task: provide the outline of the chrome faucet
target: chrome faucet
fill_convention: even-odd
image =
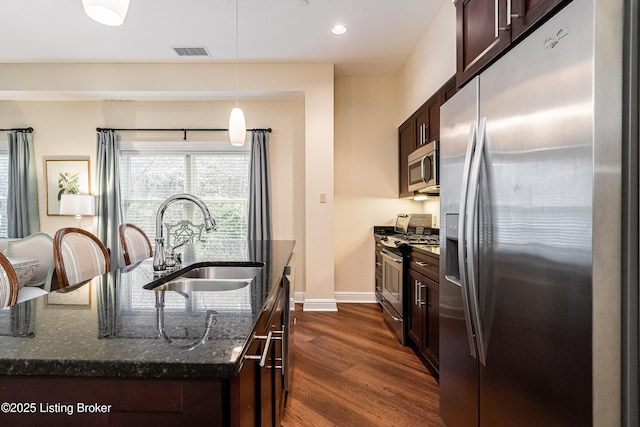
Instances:
[[[183,193],[171,196],[162,203],[158,209],[156,217],[156,226],[155,251],[153,261],[153,267],[155,271],[161,271],[166,270],[166,253],[164,243],[163,228],[164,230],[163,219],[164,213],[168,207],[170,205],[175,202],[184,200],[193,202],[197,206],[200,208],[204,216],[205,230],[210,231],[216,230],[216,224],[205,204],[198,198],[190,194]]]

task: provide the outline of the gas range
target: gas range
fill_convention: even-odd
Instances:
[[[386,235],[381,237],[381,241],[385,242],[385,245],[398,247],[402,244],[421,244],[431,246],[439,246],[439,235],[420,235],[392,234],[390,235]]]
[[[381,236],[380,243],[384,246],[390,249],[403,250],[409,250],[413,247],[428,248],[439,248],[439,235],[437,229],[431,229],[432,218],[430,214],[398,214],[395,227],[374,227],[374,234]]]
[[[430,247],[439,247],[439,235],[435,234],[393,234],[380,237],[380,242],[385,246],[391,248],[402,248],[408,246],[420,245]]]

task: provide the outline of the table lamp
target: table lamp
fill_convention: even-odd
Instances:
[[[91,216],[95,214],[95,203],[94,196],[87,194],[64,194],[61,196],[60,209],[60,215],[75,215],[77,228],[81,228],[81,219],[82,215],[89,215]]]

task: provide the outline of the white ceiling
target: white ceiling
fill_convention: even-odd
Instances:
[[[0,19],[0,63],[79,62],[233,62],[235,58],[235,0],[132,0],[125,22],[121,27],[109,27],[94,22],[84,14],[80,0],[2,0]],[[337,72],[349,74],[396,74],[414,49],[445,0],[308,0],[308,5],[302,0],[239,0],[239,62],[312,62],[335,63]],[[205,47],[211,54],[207,57],[179,57],[172,47]],[[329,32],[334,23],[342,23],[350,29],[346,35],[336,37]]]

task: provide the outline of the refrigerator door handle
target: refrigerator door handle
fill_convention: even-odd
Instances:
[[[465,261],[466,257],[466,245],[465,243],[466,235],[465,231],[467,223],[465,220],[465,212],[468,194],[468,189],[470,174],[474,151],[477,140],[477,123],[473,122],[471,125],[463,169],[463,173],[459,207],[458,228],[458,253],[459,283],[449,276],[448,279],[459,285],[461,289],[462,302],[470,354],[472,357],[477,358],[476,347],[474,336],[474,329],[471,317],[469,302],[469,296],[467,266]]]
[[[474,154],[474,159],[471,166],[469,181],[468,197],[466,205],[466,211],[464,217],[466,222],[465,227],[465,239],[467,274],[469,294],[468,297],[470,303],[472,322],[474,326],[478,356],[479,360],[482,365],[486,365],[486,349],[483,330],[481,324],[478,294],[477,274],[475,260],[475,256],[474,227],[478,202],[478,193],[480,174],[485,142],[486,142],[486,120],[483,116],[480,120],[478,132],[478,142]]]

